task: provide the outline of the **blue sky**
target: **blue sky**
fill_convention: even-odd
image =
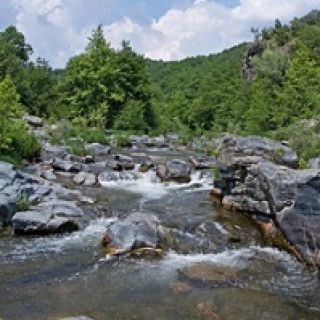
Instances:
[[[320,0],[315,0],[0,0],[0,30],[4,29],[11,24],[16,25],[19,30],[23,32],[27,40],[34,47],[34,57],[39,56],[46,58],[53,67],[63,67],[70,57],[81,52],[85,46],[93,28],[99,24],[103,25],[106,37],[113,47],[118,47],[123,39],[130,41],[135,50],[153,59],[176,60],[191,56],[218,52],[235,44],[253,39],[249,28],[254,27],[262,28],[273,25],[276,18],[286,22],[303,15],[314,9],[320,9]]]

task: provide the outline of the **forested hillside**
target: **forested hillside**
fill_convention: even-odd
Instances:
[[[151,134],[173,131],[189,137],[202,134],[211,135],[224,132],[267,135],[282,139],[292,138],[292,133],[301,131],[301,137],[312,135],[311,153],[301,149],[300,141],[294,141],[304,157],[308,158],[320,150],[319,122],[316,118],[320,112],[320,11],[313,11],[306,16],[293,21],[288,25],[283,25],[277,19],[273,28],[258,30],[252,29],[254,40],[251,44],[242,44],[214,55],[193,57],[174,62],[151,61],[136,53],[127,41],[123,41],[121,50],[113,49],[103,35],[101,25],[94,30],[83,53],[69,59],[65,69],[53,70],[45,59],[39,58],[31,63],[32,47],[25,40],[24,35],[12,26],[0,33],[0,110],[7,116],[1,117],[0,154],[17,158],[30,158],[38,152],[39,146],[35,138],[27,134],[27,129],[21,119],[24,112],[42,117],[48,120],[65,119],[80,132],[88,128],[109,129]],[[299,121],[303,119],[314,119],[301,125]],[[242,77],[247,71],[250,76]]]
[[[265,29],[261,31],[253,29],[254,43],[240,45],[216,55],[205,57],[190,58],[180,62],[149,62],[149,68],[155,93],[154,104],[159,115],[160,126],[166,130],[175,130],[184,129],[199,133],[208,132],[217,132],[235,130],[242,133],[267,134],[271,131],[290,125],[300,119],[309,118],[316,115],[320,112],[319,94],[320,90],[320,11],[314,11],[302,19],[296,19],[289,25],[282,25],[280,21],[276,20],[274,28]],[[254,75],[248,81],[244,81],[241,70],[243,61],[251,48],[256,48],[257,54],[249,57],[249,62],[254,70]]]

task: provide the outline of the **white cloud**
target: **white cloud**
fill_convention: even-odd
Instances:
[[[69,57],[82,51],[92,30],[99,22],[104,24],[104,29],[108,40],[114,46],[118,46],[123,39],[130,40],[135,50],[151,58],[164,60],[179,59],[192,55],[213,53],[241,42],[251,40],[250,27],[261,28],[272,25],[277,17],[282,21],[287,22],[295,16],[301,16],[312,9],[319,8],[319,0],[239,0],[238,5],[232,7],[224,5],[222,1],[216,2],[212,0],[194,0],[189,7],[172,8],[157,19],[144,19],[144,24],[138,21],[128,14],[115,21],[110,18],[115,12],[118,18],[123,6],[123,1],[107,0],[90,0],[90,2],[81,2],[77,0],[8,0],[16,9],[16,25],[25,34],[27,39],[34,47],[36,53],[49,59],[50,63],[55,66],[63,66]],[[181,0],[174,3],[187,3]],[[104,20],[107,14],[110,20]]]
[[[149,25],[145,26],[138,25],[129,19],[128,17],[105,28],[107,34],[113,45],[117,45],[123,39],[127,39],[131,40],[133,47],[140,52],[151,58],[156,59],[170,60],[179,59],[192,55],[214,53],[241,42],[251,40],[252,36],[250,32],[251,27],[264,28],[262,27],[273,25],[275,19],[278,18],[283,21],[287,22],[296,16],[300,16],[319,6],[318,0],[241,0],[237,6],[233,8],[227,7],[214,1],[204,0],[197,0],[188,8],[183,10],[171,9],[164,15],[157,20],[153,20]]]

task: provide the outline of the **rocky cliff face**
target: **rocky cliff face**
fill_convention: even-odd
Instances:
[[[245,52],[242,61],[242,75],[243,79],[247,81],[251,81],[256,74],[256,71],[252,62],[253,58],[257,56],[260,58],[266,48],[266,44],[262,43],[256,43],[248,46],[248,48]]]
[[[222,204],[227,208],[246,212],[265,221],[270,221],[280,230],[299,257],[310,264],[320,266],[320,169],[296,170],[297,156],[289,147],[283,146],[279,143],[269,139],[257,137],[228,137],[223,140],[219,158],[222,163],[221,178],[215,182],[216,194],[222,194]]]

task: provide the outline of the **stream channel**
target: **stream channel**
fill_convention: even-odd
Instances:
[[[299,262],[287,253],[266,245],[255,223],[244,215],[226,211],[210,199],[209,191],[212,184],[211,172],[199,171],[193,172],[191,182],[186,184],[164,183],[159,182],[154,171],[140,173],[136,170],[137,179],[126,179],[115,182],[104,183],[103,187],[81,187],[82,194],[96,198],[95,210],[88,210],[88,221],[82,230],[69,234],[40,237],[28,236],[0,236],[0,319],[7,320],[25,319],[29,320],[46,319],[50,320],[83,315],[99,320],[110,319],[224,319],[228,320],[287,319],[320,319],[320,286],[318,271]],[[152,259],[125,257],[109,260],[100,244],[107,225],[136,211],[155,214],[164,226],[172,228],[177,236],[162,258]],[[210,263],[239,270],[239,280],[236,285],[209,286],[203,281],[192,283],[180,278],[178,271],[190,266]],[[149,154],[170,158],[187,158],[189,154],[151,150]],[[65,183],[63,176],[60,182]]]

